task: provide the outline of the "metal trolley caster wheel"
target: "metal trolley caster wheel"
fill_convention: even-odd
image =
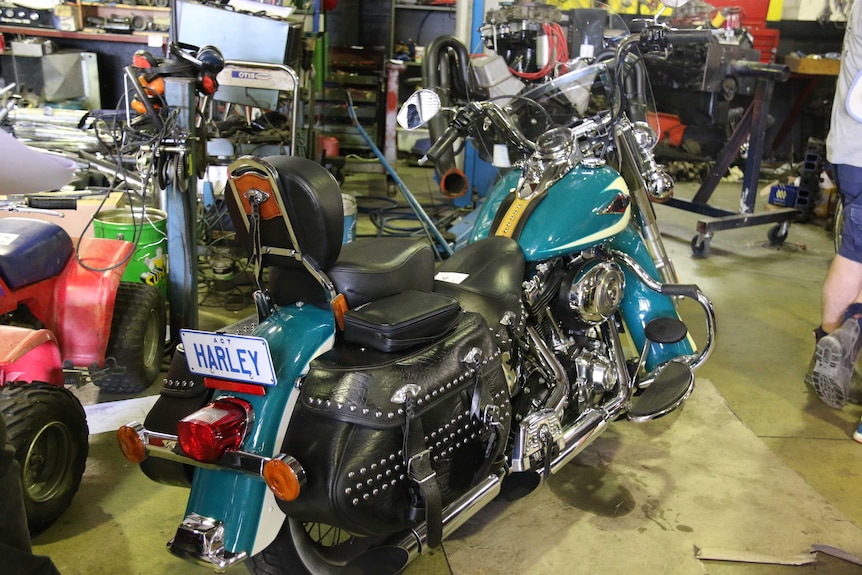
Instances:
[[[702,237],[699,235],[695,235],[691,241],[691,245],[692,253],[696,256],[704,257],[708,255],[710,246],[710,237]]]
[[[771,246],[779,247],[784,243],[788,236],[789,230],[789,224],[785,222],[783,223],[777,224],[768,230],[767,235],[768,240]]]

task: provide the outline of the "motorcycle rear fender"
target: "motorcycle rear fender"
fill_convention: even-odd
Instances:
[[[45,329],[36,330],[20,327],[2,325],[0,329],[0,385],[16,381],[32,382],[37,381],[63,386],[64,379],[57,340],[50,331]]]
[[[277,379],[276,385],[267,387],[265,396],[255,396],[232,392],[215,391],[213,399],[227,395],[241,398],[251,403],[254,411],[254,425],[241,447],[243,451],[269,457],[280,453],[289,421],[299,397],[296,382],[307,373],[310,361],[331,348],[334,342],[335,325],[332,312],[312,305],[282,307],[259,325],[253,334],[268,341]],[[272,493],[260,477],[223,469],[195,468],[185,516],[193,513],[221,521],[224,527],[224,547],[232,553],[247,552],[249,556],[259,553],[273,541],[281,528],[285,518]]]
[[[620,310],[631,338],[638,350],[642,350],[645,342],[644,328],[650,320],[661,317],[679,317],[676,307],[671,297],[655,292],[642,283],[627,266],[621,265],[625,278],[625,288]],[[629,255],[656,280],[660,282],[660,276],[643,240],[635,229],[634,224],[630,224],[610,241],[611,246]],[[690,339],[686,338],[674,344],[652,344],[645,363],[648,373],[660,365],[676,357],[693,354],[694,350]]]
[[[83,265],[74,257],[70,258],[65,268],[58,278],[54,290],[54,300],[49,310],[30,310],[41,319],[44,315],[52,319],[45,324],[51,325],[60,345],[63,360],[71,361],[74,366],[89,366],[93,364],[103,367],[109,338],[117,290],[129,258],[135,248],[134,243],[118,240],[95,238],[82,238],[78,252]]]

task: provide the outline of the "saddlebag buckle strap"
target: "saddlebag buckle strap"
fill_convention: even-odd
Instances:
[[[431,466],[430,450],[426,449],[409,458],[407,466],[410,479],[416,484],[425,509],[425,518],[428,547],[433,548],[438,547],[442,541],[442,499],[435,472]]]
[[[442,498],[435,471],[431,465],[431,450],[426,446],[421,417],[415,414],[415,399],[414,395],[407,395],[405,403],[405,410],[407,414],[404,431],[405,432],[403,454],[406,462],[407,474],[418,493],[418,498],[424,507],[427,538],[427,543],[430,548],[438,547],[442,541]]]
[[[409,477],[420,485],[435,478],[437,473],[430,467],[430,449],[426,449],[409,457],[407,464],[407,469]]]

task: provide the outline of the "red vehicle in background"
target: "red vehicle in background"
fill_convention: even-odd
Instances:
[[[13,445],[21,468],[25,505],[32,534],[45,529],[68,507],[81,482],[88,452],[88,429],[82,404],[65,386],[91,380],[105,392],[136,393],[146,389],[158,376],[164,351],[165,329],[165,302],[155,286],[120,281],[135,246],[130,242],[86,237],[76,242],[57,224],[29,218],[12,217],[0,219],[0,409],[7,423],[8,439]]]
[[[150,386],[159,374],[165,345],[165,300],[156,286],[120,281],[137,247],[134,243],[112,239],[90,238],[73,239],[65,229],[49,220],[18,216],[28,211],[63,218],[62,209],[75,209],[78,201],[65,195],[41,192],[59,189],[82,175],[79,163],[61,155],[42,153],[0,128],[0,195],[7,196],[0,206],[10,217],[0,218],[0,410],[7,426],[7,439],[15,448],[22,475],[25,507],[31,534],[45,530],[69,506],[81,482],[88,453],[88,427],[82,403],[67,387],[90,382],[109,393],[137,394]],[[13,83],[0,91],[0,123],[17,104]]]

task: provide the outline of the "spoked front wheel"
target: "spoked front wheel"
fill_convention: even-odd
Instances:
[[[377,542],[374,538],[355,536],[341,529],[320,523],[303,522],[288,517],[275,541],[263,551],[249,559],[245,564],[252,575],[279,575],[285,573],[308,575],[338,575],[344,573],[345,567],[353,561],[357,560]],[[396,573],[406,564],[406,554],[403,554],[399,569],[388,568],[386,559],[375,552],[373,560],[375,573]],[[399,550],[393,550],[397,556]]]

